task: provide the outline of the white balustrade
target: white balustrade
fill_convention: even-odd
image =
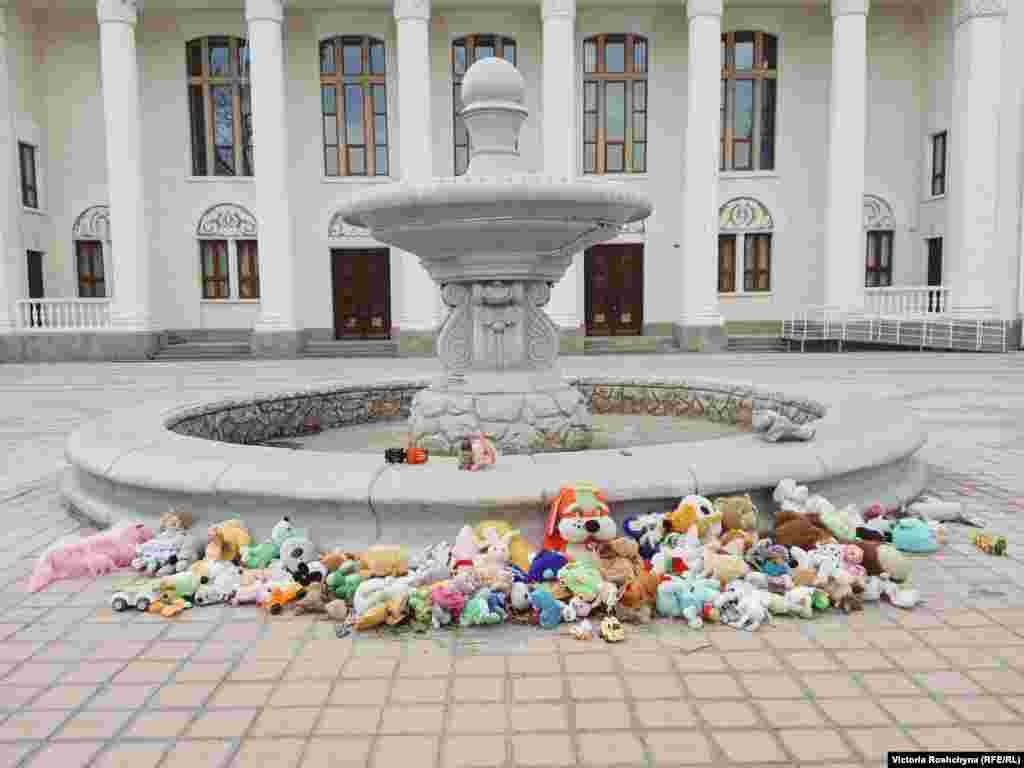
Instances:
[[[17,322],[19,331],[59,332],[63,331],[67,332],[109,328],[110,324],[110,299],[74,298],[42,298],[17,300]]]
[[[905,315],[935,313],[944,313],[949,311],[949,299],[950,289],[944,286],[901,286],[899,287],[874,287],[865,289],[865,312],[869,314],[884,315]]]

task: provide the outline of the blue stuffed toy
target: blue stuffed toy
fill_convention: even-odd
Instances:
[[[934,533],[927,523],[922,520],[914,518],[905,518],[898,521],[892,529],[892,541],[897,550],[915,553],[932,553],[938,549],[938,543]]]
[[[530,605],[539,613],[539,623],[542,628],[549,629],[557,627],[562,621],[563,616],[562,605],[550,592],[544,589],[535,589],[529,596]]]
[[[490,612],[501,617],[503,622],[507,617],[507,597],[504,593],[487,590],[487,605]]]
[[[505,617],[505,613],[498,613],[490,609],[490,590],[485,588],[480,590],[475,596],[466,603],[462,611],[459,623],[461,627],[496,624],[501,623]]]
[[[654,516],[650,515],[628,517],[622,524],[623,533],[639,543],[639,555],[644,560],[651,560],[660,548],[652,544],[652,537],[647,535],[645,540],[645,534],[652,532],[655,523]]]
[[[720,593],[720,581],[713,579],[703,579],[688,574],[681,577],[670,576],[658,585],[656,597],[656,610],[659,615],[675,618],[682,618],[687,608],[695,608],[699,613],[703,608],[704,604],[713,601]]]
[[[534,583],[557,580],[558,572],[568,563],[567,558],[560,553],[552,550],[540,550],[531,561],[529,572],[529,582]]]

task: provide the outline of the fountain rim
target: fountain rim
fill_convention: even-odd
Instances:
[[[807,443],[767,444],[751,434],[710,440],[630,448],[628,457],[617,449],[502,456],[491,472],[459,473],[451,464],[438,462],[415,467],[387,466],[383,455],[284,450],[280,448],[224,443],[174,433],[168,427],[191,415],[345,391],[392,391],[402,387],[427,388],[430,379],[400,379],[361,384],[340,383],[272,393],[253,393],[212,402],[140,407],[118,412],[79,428],[68,440],[64,452],[70,466],[61,481],[62,498],[77,512],[101,526],[131,519],[157,520],[170,504],[196,512],[197,519],[213,521],[235,515],[268,529],[282,514],[331,515],[321,520],[367,541],[387,541],[382,525],[396,537],[403,524],[427,526],[438,509],[472,518],[510,508],[541,510],[564,483],[584,479],[605,485],[611,502],[627,508],[663,503],[693,493],[713,495],[773,487],[783,477],[810,484],[830,499],[850,489],[852,477],[920,492],[925,480],[910,479],[921,462],[913,456],[925,444],[925,435],[914,414],[864,396],[837,397],[821,404],[815,440]],[[690,377],[648,379],[624,377],[564,377],[569,384],[641,386],[671,385],[747,392],[770,401],[816,403],[753,385]]]

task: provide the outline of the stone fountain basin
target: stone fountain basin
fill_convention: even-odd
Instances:
[[[417,254],[433,279],[438,282],[483,280],[559,280],[571,262],[571,254],[613,237],[619,225],[648,217],[652,207],[643,197],[613,182],[576,182],[540,175],[511,175],[507,177],[461,177],[434,180],[428,183],[386,185],[342,207],[343,220],[348,224],[369,229],[377,240]]]
[[[419,546],[453,537],[461,525],[491,518],[505,519],[521,528],[530,541],[540,544],[547,506],[561,485],[577,481],[595,482],[606,489],[617,520],[631,514],[670,509],[685,495],[755,491],[755,500],[763,512],[772,513],[769,492],[782,477],[791,477],[839,505],[897,504],[917,496],[927,483],[927,467],[914,456],[926,440],[917,418],[893,404],[851,396],[824,403],[750,386],[694,378],[648,379],[572,378],[596,411],[638,413],[677,408],[723,420],[746,420],[752,408],[774,408],[799,421],[815,421],[817,437],[809,443],[768,444],[751,434],[701,441],[611,450],[504,456],[489,471],[462,473],[448,460],[413,466],[385,464],[383,455],[292,451],[239,443],[282,439],[298,434],[308,415],[317,414],[324,428],[402,418],[425,381],[393,381],[358,387],[341,385],[248,396],[212,403],[186,403],[170,409],[146,407],[125,410],[83,426],[69,438],[65,452],[70,465],[62,479],[62,495],[73,511],[101,525],[140,519],[153,524],[170,505],[193,512],[203,525],[238,515],[262,538],[282,515],[289,515],[313,531],[322,545],[361,548],[377,542]]]

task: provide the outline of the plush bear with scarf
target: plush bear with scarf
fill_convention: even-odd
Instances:
[[[546,528],[545,549],[564,553],[569,560],[592,563],[596,567],[600,566],[601,543],[613,540],[617,534],[616,525],[610,514],[606,495],[594,485],[582,483],[561,487],[559,494],[552,502]]]

